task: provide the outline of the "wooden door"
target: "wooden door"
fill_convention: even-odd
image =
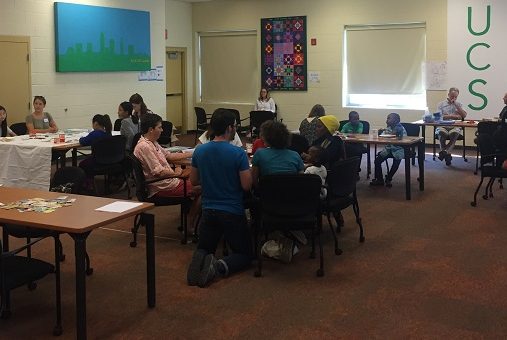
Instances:
[[[19,122],[24,122],[26,115],[31,112],[31,79],[29,53],[30,49],[28,37],[20,37],[0,36],[0,73],[3,79],[0,83],[0,104],[6,108],[7,112],[7,121],[8,125]]]
[[[184,116],[186,111],[185,107],[185,52],[183,48],[167,48],[166,53],[166,100],[167,120],[173,123],[173,126],[181,131],[181,130],[186,128],[186,120]]]

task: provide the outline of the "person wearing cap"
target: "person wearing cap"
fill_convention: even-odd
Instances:
[[[312,144],[312,146],[320,146],[323,150],[323,159],[325,159],[324,165],[328,170],[334,162],[345,158],[345,150],[343,141],[340,137],[334,135],[339,126],[339,122],[335,116],[331,115],[325,115],[318,118],[318,122],[316,128],[316,138]],[[309,154],[303,154],[302,156],[305,161],[309,160]]]

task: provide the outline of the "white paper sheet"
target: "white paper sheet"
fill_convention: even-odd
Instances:
[[[121,213],[131,209],[139,206],[143,204],[141,203],[133,202],[117,201],[95,209],[96,211],[113,212]]]

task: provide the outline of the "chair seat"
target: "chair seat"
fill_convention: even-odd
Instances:
[[[9,235],[18,238],[26,238],[24,237],[36,238],[50,236],[54,235],[55,233],[54,231],[42,229],[33,228],[25,226],[7,224],[3,226],[6,230]]]
[[[325,210],[334,211],[342,210],[348,207],[354,203],[354,201],[353,197],[349,196],[345,197],[335,197],[331,199],[327,200],[324,201]]]
[[[31,281],[36,281],[53,272],[55,269],[53,265],[47,262],[37,259],[20,256],[10,256],[12,257],[7,257],[2,260],[2,264],[5,272],[5,282],[7,290],[10,290],[21,286]]]

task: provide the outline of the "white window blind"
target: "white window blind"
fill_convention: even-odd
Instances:
[[[424,23],[413,23],[409,24],[361,25],[345,26],[344,39],[344,70],[343,74],[344,106],[369,107],[383,108],[388,107],[411,108],[419,108],[424,107],[426,102],[424,78],[424,70],[426,38]]]
[[[201,102],[210,103],[251,103],[257,96],[259,84],[257,41],[256,31],[242,31],[238,32],[199,32],[199,93]]]

